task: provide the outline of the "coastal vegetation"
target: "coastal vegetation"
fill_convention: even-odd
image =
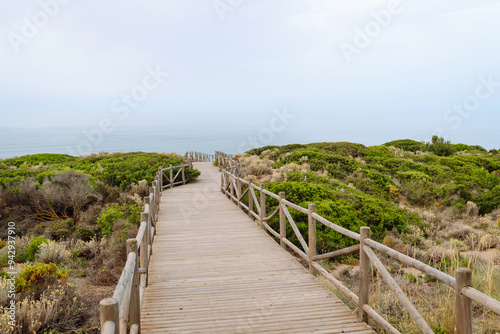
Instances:
[[[265,183],[267,189],[274,193],[285,192],[286,199],[303,207],[315,202],[318,214],[343,227],[358,232],[361,226],[370,226],[373,239],[452,275],[457,267],[468,267],[474,270],[474,286],[495,298],[500,300],[500,156],[496,150],[488,151],[479,146],[452,143],[434,136],[428,143],[405,139],[368,147],[353,142],[298,144],[257,148],[232,157],[240,162],[242,177],[255,183]],[[454,333],[454,292],[440,283],[385,257],[386,264],[437,333]],[[404,333],[419,332],[386,286],[378,284],[371,291],[375,308]],[[324,264],[356,292],[358,272],[357,257],[350,255]],[[357,243],[319,224],[317,234],[317,248],[319,253],[326,253]],[[475,306],[477,332],[494,333],[499,331],[500,318],[491,312]],[[307,216],[290,208],[290,212],[306,241],[308,236]],[[273,212],[277,205],[277,200],[267,199],[267,212]],[[275,218],[268,222],[275,230],[279,230],[279,220]],[[286,235],[299,247],[292,229]]]
[[[36,154],[0,161],[0,224],[5,227],[0,232],[0,333],[63,333],[71,330],[77,333],[98,333],[99,315],[99,300],[111,295],[123,268],[126,257],[126,240],[137,235],[144,196],[149,196],[149,187],[158,168],[186,163],[180,155],[136,152],[132,153],[99,154],[83,157],[76,157],[59,154]],[[9,293],[15,289],[16,313],[16,327],[8,325]],[[200,171],[186,168],[186,181],[192,181],[200,175]],[[13,288],[9,280],[12,262],[16,264],[17,273]],[[14,233],[9,232],[9,224],[15,223]]]

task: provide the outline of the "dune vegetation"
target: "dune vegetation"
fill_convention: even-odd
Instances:
[[[99,315],[99,301],[112,295],[126,259],[126,239],[137,236],[144,197],[149,195],[149,188],[156,172],[160,166],[178,165],[186,162],[179,154],[133,153],[100,154],[83,157],[76,157],[58,154],[36,154],[0,161],[0,224],[5,227],[0,232],[0,333],[61,333],[71,331],[75,333],[98,333]],[[16,307],[16,327],[8,326],[8,293],[11,288],[9,270],[13,260],[16,264],[15,295]],[[191,181],[199,176],[199,170],[186,169],[186,180]],[[8,227],[15,223],[15,234],[9,234]],[[15,257],[10,252],[12,244],[15,249]]]
[[[469,267],[473,269],[474,286],[496,299],[500,299],[500,156],[496,150],[487,151],[483,147],[448,143],[441,138],[433,137],[431,142],[424,143],[406,139],[371,147],[347,142],[300,144],[261,147],[233,157],[240,162],[243,177],[256,183],[265,182],[267,189],[275,193],[284,192],[288,200],[305,208],[310,203],[316,203],[318,214],[343,227],[359,232],[361,226],[370,226],[373,239],[452,275],[456,267]],[[454,291],[417,271],[407,268],[385,257],[385,263],[437,333],[454,333]],[[404,333],[420,332],[386,286],[377,279],[372,286],[372,302],[375,308]],[[353,290],[357,291],[358,278],[357,256],[350,255],[323,264],[328,267]],[[355,244],[354,240],[343,236],[319,224],[317,234],[317,248],[319,253],[329,252]],[[500,317],[475,305],[475,333],[496,333],[500,331]],[[292,215],[303,235],[307,239],[307,215],[291,210]],[[268,198],[266,212],[273,212],[278,201]],[[290,226],[286,236],[299,245]],[[275,230],[279,230],[279,220],[275,218],[269,222]]]

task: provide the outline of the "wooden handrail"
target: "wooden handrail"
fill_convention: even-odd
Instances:
[[[160,183],[162,190],[168,188],[172,188],[180,184],[184,185],[187,183],[186,178],[186,168],[192,168],[192,162],[188,162],[190,163],[176,166],[174,166],[171,164],[166,168],[161,168],[161,176],[166,178],[165,179],[169,182],[165,185],[163,185],[163,178],[161,183]],[[180,175],[182,180],[176,181]]]
[[[246,193],[248,200],[248,205],[239,205],[243,209],[247,210],[248,216],[255,219],[263,228],[280,241],[280,245],[284,248],[288,247],[309,263],[309,269],[312,274],[319,272],[353,302],[358,306],[360,318],[367,323],[369,317],[390,333],[400,333],[369,305],[368,295],[369,287],[369,270],[373,266],[377,269],[424,333],[432,333],[432,330],[414,307],[374,252],[376,250],[422,272],[455,289],[457,297],[456,310],[456,328],[460,328],[460,332],[469,334],[472,330],[472,315],[470,304],[473,301],[500,315],[500,302],[470,286],[470,273],[464,276],[463,271],[471,270],[459,267],[456,272],[456,278],[369,238],[369,227],[362,227],[360,233],[346,229],[326,219],[315,212],[315,205],[304,208],[285,199],[285,193],[276,194],[266,189],[264,184],[259,185],[243,180],[240,176],[240,164],[229,155],[217,151],[214,158],[221,169],[221,191],[239,203]],[[360,286],[359,297],[320,265],[317,261],[356,252],[360,250]],[[325,226],[343,235],[361,242],[359,244],[324,254],[316,254],[316,222],[320,222]],[[308,215],[309,239],[307,243],[303,238],[288,210],[288,207]],[[300,249],[286,238],[286,224],[287,220],[305,252]],[[271,215],[266,217],[266,195],[278,200],[278,205],[276,209]],[[280,220],[280,231],[274,231],[267,222],[278,213]],[[260,199],[255,195],[255,190],[260,191]],[[458,284],[458,279],[461,275],[468,278],[462,279]],[[237,198],[233,196],[235,191],[239,194]],[[242,190],[242,184],[247,188]]]
[[[191,160],[189,163],[165,168],[160,167],[155,175],[149,195],[144,198],[144,210],[141,214],[139,230],[135,238],[127,240],[127,260],[112,298],[103,299],[100,303],[101,307],[101,334],[112,334],[141,333],[140,314],[144,300],[144,293],[148,283],[150,258],[152,254],[152,244],[156,235],[159,209],[163,189],[186,183],[185,168],[192,168]],[[163,187],[164,177],[168,180],[168,184]],[[176,181],[179,176],[183,177],[181,181]],[[178,169],[174,177],[174,169]]]
[[[187,152],[186,152],[184,157],[186,161],[193,162],[211,162],[215,161],[215,154],[208,154],[199,152],[189,151]]]

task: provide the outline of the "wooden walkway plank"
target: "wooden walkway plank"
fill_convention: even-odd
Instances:
[[[203,173],[196,182],[168,190],[163,194],[156,238],[154,243],[152,260],[149,270],[149,285],[146,291],[141,317],[142,333],[165,333],[180,334],[203,333],[314,333],[318,334],[339,333],[374,333],[366,323],[359,322],[351,310],[329,291],[292,256],[283,249],[243,212],[219,191],[220,175],[217,168],[210,163],[194,163],[195,167]]]

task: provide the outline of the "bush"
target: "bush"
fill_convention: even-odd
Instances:
[[[122,221],[125,225],[126,228],[130,226],[138,226],[140,222],[140,216],[142,209],[138,204],[134,203],[121,205],[117,203],[110,204],[112,205],[107,205],[105,210],[102,211],[101,215],[97,221],[97,224],[100,229],[101,234],[105,236],[110,234],[114,231],[114,227],[118,221]]]
[[[36,255],[37,260],[43,263],[59,263],[63,262],[69,258],[71,254],[67,249],[65,245],[58,243],[49,240],[49,241],[40,245],[39,250]]]
[[[439,156],[449,156],[455,153],[455,148],[453,144],[452,145],[450,141],[444,141],[444,138],[436,136],[432,136],[432,143],[428,146],[430,151]]]
[[[487,191],[481,194],[474,198],[474,203],[478,204],[479,210],[479,214],[487,214],[493,212],[495,209],[500,207],[500,186],[495,186],[491,191]]]
[[[15,284],[16,288],[16,292],[30,292],[37,298],[50,286],[63,282],[67,279],[69,272],[59,268],[56,264],[52,263],[47,264],[43,263],[37,263],[37,264],[26,266],[19,274],[16,278]]]
[[[405,151],[413,152],[420,151],[425,151],[427,146],[423,143],[419,142],[409,139],[403,139],[401,140],[397,140],[386,143],[382,145],[389,147],[389,146],[393,146],[397,148],[402,149]]]
[[[66,284],[61,284],[46,291],[40,298],[30,295],[26,296],[18,301],[16,305],[16,326],[9,326],[9,310],[5,307],[0,307],[0,332],[7,334],[48,333],[57,333],[81,327],[85,319],[85,307],[77,299],[75,295],[74,289]]]
[[[50,240],[43,236],[39,236],[35,238],[31,236],[31,241],[28,247],[27,252],[28,256],[28,260],[33,261],[35,260],[35,256],[39,249],[42,244],[45,243],[50,242],[48,241]]]

